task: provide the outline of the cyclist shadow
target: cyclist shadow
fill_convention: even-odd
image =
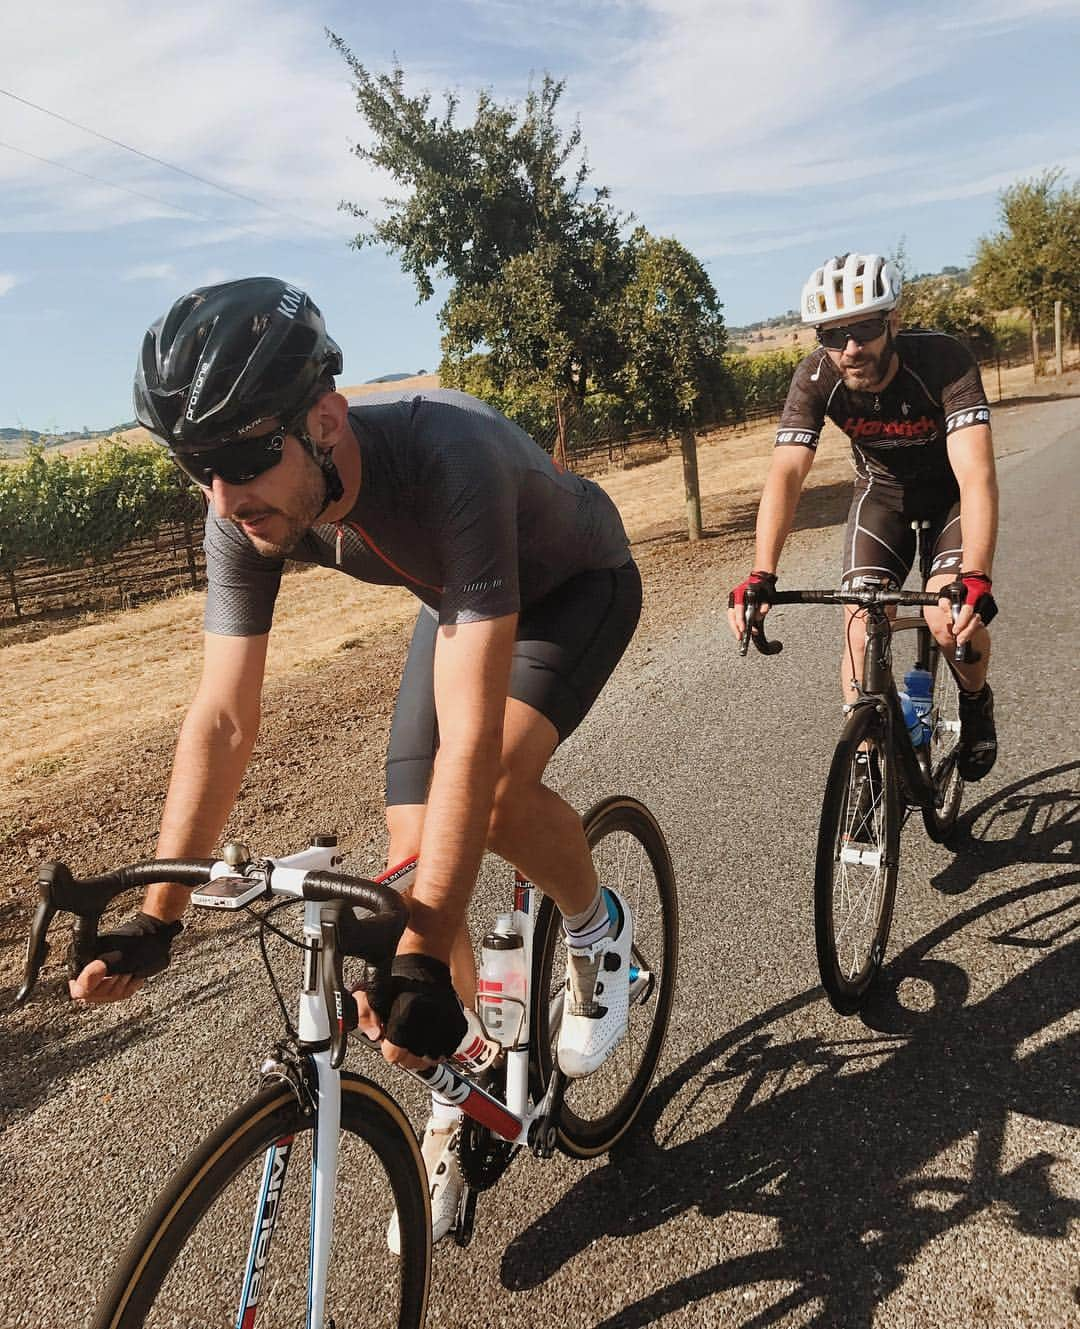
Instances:
[[[22,978],[13,961],[5,965],[12,981],[0,984],[0,1064],[5,1067],[0,1093],[0,1130],[54,1096],[62,1086],[87,1068],[115,1059],[128,1050],[166,1035],[174,1008],[212,1001],[231,992],[239,971],[208,980],[198,977],[203,967],[193,959],[196,953],[203,962],[210,955],[235,949],[236,926],[199,936],[186,936],[178,943],[177,952],[188,952],[192,959],[181,992],[170,985],[168,996],[149,1010],[137,996],[119,1005],[81,1007],[68,1000],[65,956],[69,929],[60,928],[49,940],[54,961],[48,965],[28,1006],[16,1007],[13,999]]]
[[[994,792],[961,816],[947,846],[956,854],[947,867],[931,879],[935,888],[944,894],[955,895],[965,892],[982,876],[1019,863],[1043,863],[1056,866],[1080,863],[1080,761],[1073,761],[1027,776]]]
[[[1080,1125],[1080,1103],[1073,1088],[1080,1034],[1055,1035],[1053,1027],[1073,1010],[1080,940],[1061,945],[1059,929],[1030,968],[968,1007],[969,981],[963,969],[925,954],[947,933],[1080,880],[1078,872],[1009,891],[977,905],[903,954],[888,971],[874,1029],[836,1040],[800,1037],[785,1041],[781,1022],[820,999],[820,988],[800,995],[741,1025],[677,1068],[653,1092],[624,1160],[614,1159],[576,1184],[557,1206],[511,1244],[502,1262],[503,1284],[516,1291],[536,1287],[600,1237],[630,1238],[697,1212],[716,1220],[733,1219],[709,1245],[751,1244],[767,1222],[769,1244],[694,1271],[642,1297],[599,1323],[598,1329],[633,1329],[718,1294],[778,1283],[794,1287],[766,1309],[748,1313],[747,1324],[764,1326],[800,1309],[811,1325],[871,1326],[877,1305],[903,1282],[906,1269],[928,1243],[994,1204],[1022,1234],[1065,1240],[1070,1221],[1080,1221],[1080,1204],[1058,1193],[1050,1170],[1059,1160],[1045,1150],[1009,1170],[1003,1152],[1007,1117],[1015,1112],[1074,1127]],[[932,1009],[915,1013],[902,1007],[896,989],[912,971],[933,988]],[[697,1225],[670,1240],[686,1243],[672,1265],[699,1264],[706,1248]],[[949,1168],[937,1160],[949,1150]]]

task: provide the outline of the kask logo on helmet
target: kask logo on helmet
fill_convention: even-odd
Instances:
[[[304,293],[290,286],[286,286],[276,311],[291,319],[295,317],[304,298]]]

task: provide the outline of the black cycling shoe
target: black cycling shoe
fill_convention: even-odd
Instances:
[[[995,764],[998,749],[994,716],[993,694],[989,684],[985,684],[980,692],[973,695],[959,691],[959,709],[961,725],[960,739],[957,750],[957,764],[959,772],[965,782],[977,782],[986,776]]]
[[[877,750],[856,753],[856,768],[845,821],[844,838],[849,841],[870,844],[875,842],[877,834],[874,813],[882,798],[882,783]]]

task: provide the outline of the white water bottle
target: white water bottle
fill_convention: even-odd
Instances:
[[[505,1048],[514,1048],[519,1041],[524,1024],[526,985],[524,939],[514,926],[512,914],[506,913],[498,916],[493,930],[483,939],[477,994],[477,1007],[487,1033]]]

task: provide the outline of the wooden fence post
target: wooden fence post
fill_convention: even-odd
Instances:
[[[1056,299],[1054,303],[1054,332],[1055,354],[1055,366],[1057,377],[1062,376],[1064,372],[1063,353],[1062,300]]]
[[[15,622],[21,621],[21,608],[18,596],[15,574],[15,569],[9,566],[6,570],[10,597],[14,608]]]
[[[1031,321],[1031,338],[1033,362],[1033,375],[1036,380],[1040,373],[1040,354],[1038,320],[1037,310],[1032,309],[1030,313]]]

